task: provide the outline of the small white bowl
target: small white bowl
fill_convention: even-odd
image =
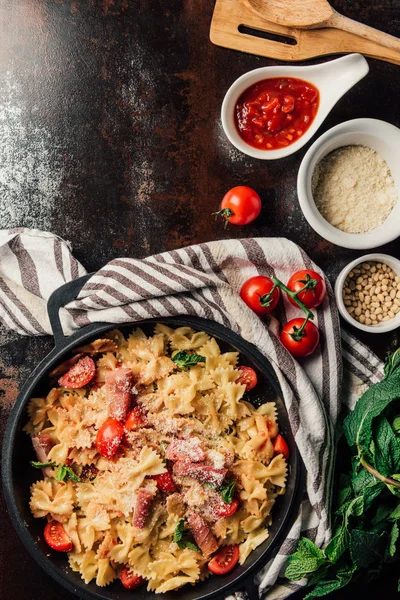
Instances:
[[[282,66],[264,67],[247,72],[236,80],[228,90],[224,98],[221,111],[221,118],[224,131],[229,140],[237,149],[250,156],[265,160],[272,160],[282,158],[290,155],[297,151],[307,143],[316,132],[333,107],[343,95],[361,79],[367,75],[369,68],[367,61],[361,54],[351,54],[335,60],[311,66]],[[235,124],[235,107],[238,99],[245,90],[254,84],[262,80],[276,77],[291,77],[305,80],[317,87],[320,93],[320,104],[315,118],[309,129],[294,143],[279,150],[264,150],[258,149],[248,144],[240,137]]]
[[[346,321],[358,329],[371,333],[383,333],[397,329],[400,325],[400,312],[393,318],[385,322],[381,322],[377,325],[367,325],[360,323],[349,314],[344,303],[342,295],[344,284],[347,277],[351,270],[355,268],[363,262],[378,262],[386,264],[400,277],[400,260],[389,255],[377,253],[372,253],[356,259],[349,263],[340,273],[335,283],[335,296],[339,312]]]
[[[327,240],[339,246],[354,249],[368,249],[378,247],[396,239],[400,234],[400,129],[391,124],[384,121],[373,119],[355,119],[343,123],[329,130],[318,139],[309,149],[304,157],[299,170],[297,182],[297,189],[300,206],[307,221],[316,232]],[[393,177],[398,194],[398,201],[384,223],[378,227],[366,233],[356,234],[343,232],[326,221],[317,208],[313,199],[311,182],[314,169],[319,161],[335,149],[349,145],[361,145],[369,147],[377,151],[387,163]]]

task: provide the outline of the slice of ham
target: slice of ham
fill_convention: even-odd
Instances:
[[[205,558],[207,558],[217,550],[219,546],[209,527],[200,515],[194,513],[189,515],[187,520],[188,520],[189,527],[193,535],[198,546],[201,550]]]
[[[171,442],[166,449],[165,454],[166,459],[173,461],[187,460],[195,463],[204,461],[206,457],[205,453],[198,438],[195,437],[187,440],[182,440],[176,439]]]
[[[198,464],[182,460],[175,463],[173,467],[173,471],[174,475],[188,476],[203,483],[209,483],[219,488],[229,470],[225,468],[217,468],[206,465]]]
[[[49,435],[45,434],[39,434],[31,438],[32,442],[38,461],[44,463],[48,462],[48,454],[52,448],[53,444]],[[42,468],[42,472],[45,477],[51,477],[51,467]]]
[[[131,407],[132,398],[132,394],[134,390],[133,381],[133,375],[130,369],[124,367],[120,367],[106,373],[105,378],[105,390],[107,398],[109,411],[109,416],[123,422],[127,417]]]
[[[137,493],[133,521],[133,525],[139,529],[143,529],[150,512],[151,505],[153,500],[153,494],[149,490],[145,489],[139,489]]]

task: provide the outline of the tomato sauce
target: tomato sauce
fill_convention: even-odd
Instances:
[[[319,92],[317,88],[307,81],[295,78],[270,78],[258,82],[245,90],[238,99],[235,109],[235,124],[241,138],[250,145],[256,148],[264,150],[273,150],[282,148],[294,143],[306,132],[312,123],[318,110],[319,102]]]

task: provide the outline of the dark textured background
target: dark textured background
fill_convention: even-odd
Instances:
[[[227,237],[285,236],[299,243],[333,280],[345,264],[363,253],[335,247],[315,234],[303,217],[297,201],[295,184],[298,167],[307,147],[293,156],[276,162],[256,161],[241,154],[226,142],[218,115],[224,93],[236,77],[254,68],[275,62],[213,46],[208,39],[213,0],[0,0],[0,227],[25,226],[49,230],[71,241],[76,255],[88,270],[94,270],[116,256],[140,257],[189,244]],[[0,510],[0,599],[5,600],[72,600],[72,596],[42,573],[17,539],[3,505]],[[319,133],[345,120],[360,117],[382,118],[400,127],[399,99],[400,93],[399,67],[370,59],[370,74],[340,101],[324,124]],[[1,432],[21,382],[52,346],[51,338],[27,339],[0,329],[0,358]],[[237,184],[248,184],[260,192],[264,209],[256,222],[245,228],[230,227],[227,231],[210,216],[227,190]],[[337,0],[332,4],[343,13],[400,37],[400,0]],[[360,584],[331,597],[342,599],[379,596],[395,597],[397,568],[373,585]],[[364,335],[362,339],[383,357],[386,348],[397,343],[396,333],[379,336]],[[381,250],[399,256],[399,244],[394,242]]]

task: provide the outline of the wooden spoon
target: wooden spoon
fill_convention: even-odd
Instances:
[[[243,0],[246,5],[260,16],[265,19],[283,26],[305,29],[332,28],[343,30],[400,52],[400,39],[346,17],[334,10],[327,0]]]

